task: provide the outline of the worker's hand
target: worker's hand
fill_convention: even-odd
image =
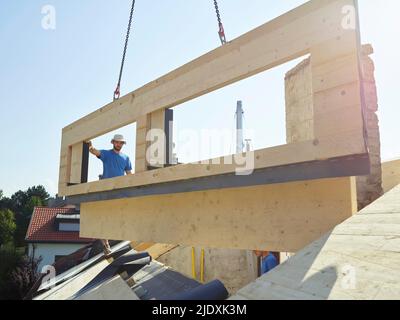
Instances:
[[[100,158],[101,154],[101,152],[95,149],[93,146],[91,141],[86,141],[84,142],[88,144],[88,146],[89,152],[99,158]]]

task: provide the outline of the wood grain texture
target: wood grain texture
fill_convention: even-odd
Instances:
[[[157,243],[169,243],[192,246],[216,248],[247,249],[260,249],[281,252],[296,252],[354,214],[357,209],[354,178],[341,178],[252,187],[153,196],[87,203],[81,204],[81,236],[99,238],[138,240]]]
[[[382,163],[382,185],[385,193],[389,191],[395,187],[400,184],[400,159],[396,160],[395,160]]]
[[[189,164],[147,172],[145,156],[147,146],[143,138],[146,132],[146,121],[156,121],[156,115],[163,113],[166,108],[173,107],[195,98],[307,54],[311,52],[314,95],[314,140],[255,151],[255,169],[338,157],[355,154],[363,154],[367,153],[363,139],[363,125],[361,115],[361,106],[358,69],[359,51],[358,29],[343,28],[344,6],[355,6],[355,0],[312,0],[214,50],[77,121],[63,129],[60,175],[59,194],[64,196],[82,194],[150,184],[181,180],[235,172],[236,166],[227,164],[209,165]],[[137,173],[132,176],[68,187],[69,177],[65,178],[65,156],[70,146],[101,135],[137,121],[142,123],[137,125],[138,135],[136,159]],[[337,87],[341,89],[340,93],[344,98],[338,97]]]
[[[400,186],[399,185],[356,215],[339,225],[332,231],[299,252],[283,264],[261,278],[238,291],[237,295],[230,298],[243,300],[252,299],[274,300],[279,299],[289,300],[294,299],[345,300],[396,300],[400,299]]]

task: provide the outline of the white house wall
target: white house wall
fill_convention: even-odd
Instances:
[[[41,256],[43,258],[39,266],[39,273],[45,265],[52,265],[55,261],[55,256],[66,256],[82,248],[86,244],[75,244],[53,243],[55,244],[47,243],[34,243],[35,249],[35,257],[37,258]],[[29,255],[32,256],[32,244],[29,244]]]

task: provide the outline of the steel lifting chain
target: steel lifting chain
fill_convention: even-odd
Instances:
[[[222,22],[218,5],[217,0],[214,0],[214,4],[216,12],[219,28],[218,34],[222,45],[226,44],[226,38],[224,28]]]
[[[135,4],[135,0],[132,0],[132,3],[130,15],[125,42],[122,59],[119,77],[117,86],[114,92],[114,101],[119,99],[120,98],[120,94],[121,82],[123,71],[125,60],[128,45],[131,28]]]

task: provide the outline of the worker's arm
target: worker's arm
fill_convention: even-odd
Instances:
[[[96,157],[100,157],[101,153],[100,151],[94,148],[91,141],[86,141],[86,144],[87,142],[89,148],[89,152],[96,156]]]
[[[130,160],[128,156],[126,165],[125,170],[126,175],[132,175],[132,165]]]

